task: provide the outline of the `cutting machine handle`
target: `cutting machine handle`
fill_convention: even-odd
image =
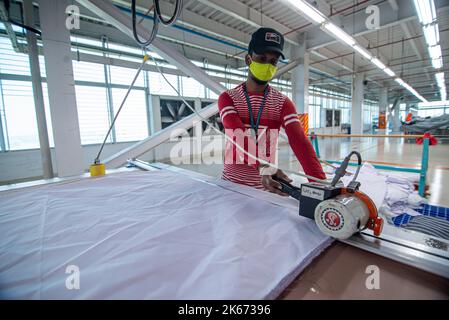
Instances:
[[[276,176],[277,175],[272,175],[272,179],[279,183],[281,186],[281,187],[280,191],[289,195],[294,198],[298,200],[300,199],[301,192],[301,188],[299,187],[294,186],[287,181],[283,179]]]

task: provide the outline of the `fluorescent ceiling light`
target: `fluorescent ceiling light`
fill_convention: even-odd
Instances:
[[[440,73],[436,73],[435,76],[438,86],[440,90],[440,95],[442,101],[446,100],[447,96],[445,81],[444,74],[443,72],[438,72]]]
[[[403,79],[397,78],[396,77],[395,81],[406,89],[414,95],[419,99],[424,102],[427,102],[427,100],[423,97],[415,90],[409,85],[402,80]]]
[[[436,59],[441,57],[442,55],[441,49],[440,45],[435,45],[437,46],[429,46],[428,49],[429,54],[431,59]]]
[[[432,59],[432,65],[435,69],[439,69],[442,68],[443,64],[442,57],[436,59]]]
[[[431,24],[433,25],[428,25],[423,27],[423,30],[427,45],[430,46],[436,46],[439,42],[439,33],[438,24]]]
[[[395,75],[395,73],[389,68],[387,68],[383,70],[385,73],[391,77],[394,77]]]
[[[379,68],[382,70],[384,70],[386,67],[379,59],[375,58],[371,60],[373,64],[374,64]]]
[[[432,23],[436,18],[436,12],[434,2],[433,0],[414,0],[414,3],[415,7],[420,23],[424,25]]]
[[[315,22],[319,24],[321,24],[326,21],[326,19],[323,14],[311,5],[305,1],[299,0],[286,0],[310,19]]]
[[[364,57],[369,60],[373,59],[371,53],[364,48],[356,44],[357,45],[353,46],[353,49],[359,53]]]
[[[324,26],[325,29],[336,37],[344,42],[350,46],[354,46],[356,43],[355,39],[348,34],[340,28],[334,24],[330,22],[327,22]]]
[[[428,102],[424,97],[420,96],[418,98],[423,102],[425,103]]]
[[[440,84],[444,84],[444,73],[442,72],[437,73],[435,75],[435,79],[436,77],[437,82],[439,85],[440,87]]]
[[[402,80],[403,79],[398,78],[396,78],[395,81],[402,86],[406,83]]]

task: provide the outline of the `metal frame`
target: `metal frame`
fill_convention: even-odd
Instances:
[[[424,251],[402,243],[403,242],[396,237],[396,241],[387,240],[363,233],[359,233],[346,240],[339,240],[342,242],[361,249],[390,259],[428,272],[449,279],[449,258],[440,256],[429,252]]]
[[[8,148],[5,139],[5,135],[7,139],[8,137],[7,127],[6,120],[6,116],[4,99],[2,82],[0,80],[0,92],[1,96],[0,115],[0,150],[1,152],[5,152],[10,149],[9,148],[9,142],[8,144]],[[3,123],[5,123],[5,128],[3,127]]]
[[[107,104],[109,124],[110,126],[112,123],[114,118],[113,101],[112,95],[111,78],[111,71],[110,64],[103,64],[104,72],[104,82],[106,87],[107,99]],[[108,40],[106,36],[102,37],[102,46],[104,50],[103,55],[103,57],[107,58],[107,57]],[[114,126],[113,125],[109,139],[111,139],[111,141],[109,142],[115,143],[116,141],[116,127]]]

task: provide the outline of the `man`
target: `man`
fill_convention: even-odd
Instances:
[[[252,132],[244,144],[237,144],[253,155],[261,159],[261,149],[260,142],[268,143],[264,150],[268,150],[265,159],[274,164],[276,156],[276,148],[271,154],[270,150],[277,141],[277,135],[281,126],[285,129],[290,145],[303,168],[306,174],[321,179],[325,179],[325,175],[313,148],[302,128],[293,103],[290,99],[272,87],[267,84],[275,75],[279,58],[285,59],[283,52],[284,38],[282,34],[272,28],[260,28],[252,36],[245,59],[246,64],[249,68],[247,80],[243,83],[232,89],[222,93],[219,97],[218,104],[221,119],[228,136],[238,131]],[[236,154],[241,153],[235,145],[227,143],[224,168],[222,178],[227,180],[284,195],[280,190],[280,184],[272,179],[272,175],[291,181],[285,173],[278,169],[262,164],[258,161],[251,161],[255,158],[245,155],[240,157],[243,163],[235,163]],[[275,138],[271,136],[261,136],[273,132],[277,133]]]

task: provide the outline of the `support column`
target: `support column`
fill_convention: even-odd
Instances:
[[[393,131],[394,133],[398,133],[400,130],[400,104],[398,101],[398,103],[394,109],[393,114]]]
[[[147,111],[148,136],[152,136],[155,132],[153,122],[153,118],[152,99],[151,92],[149,74],[147,70],[143,71],[144,76],[145,90],[145,96]]]
[[[351,134],[363,134],[363,102],[364,84],[363,86],[364,74],[362,73],[357,73],[352,80],[352,98],[351,121]]]
[[[39,140],[43,174],[44,179],[48,179],[53,178],[54,174],[53,171],[51,155],[45,111],[39,60],[39,56],[36,36],[32,31],[26,30],[27,45],[30,67],[34,100],[35,109]],[[27,0],[23,2],[24,8],[24,16],[25,24],[32,27],[35,27],[34,16],[34,10],[32,0]]]
[[[387,117],[388,99],[388,86],[383,86],[380,91],[379,104],[378,128],[378,134],[385,134],[386,132]]]
[[[72,5],[72,1],[64,0],[39,0],[39,10],[47,78],[48,91],[55,147],[57,170],[60,177],[82,174],[84,170],[79,126],[74,81],[70,37],[70,33],[66,26],[66,15],[65,11],[68,5]]]
[[[202,137],[203,133],[202,128],[202,121],[198,121],[194,123],[193,127],[192,148],[192,164],[201,164],[202,154],[201,156],[202,146]],[[197,98],[194,103],[194,107],[197,112],[201,111],[201,99]]]
[[[309,54],[306,50],[305,34],[300,40],[300,46],[291,45],[291,60],[301,59],[302,61],[297,67],[292,70],[292,99],[296,107],[298,113],[308,113],[309,109],[309,91],[308,93],[309,86]]]
[[[412,104],[408,103],[407,102],[405,110],[405,114],[406,116],[410,113],[411,105]]]
[[[152,135],[153,135],[162,130],[161,112],[160,107],[160,96],[155,95],[151,95],[152,118]],[[151,150],[152,157],[154,161],[157,161],[157,156],[158,156],[157,152],[158,148],[156,147]]]

